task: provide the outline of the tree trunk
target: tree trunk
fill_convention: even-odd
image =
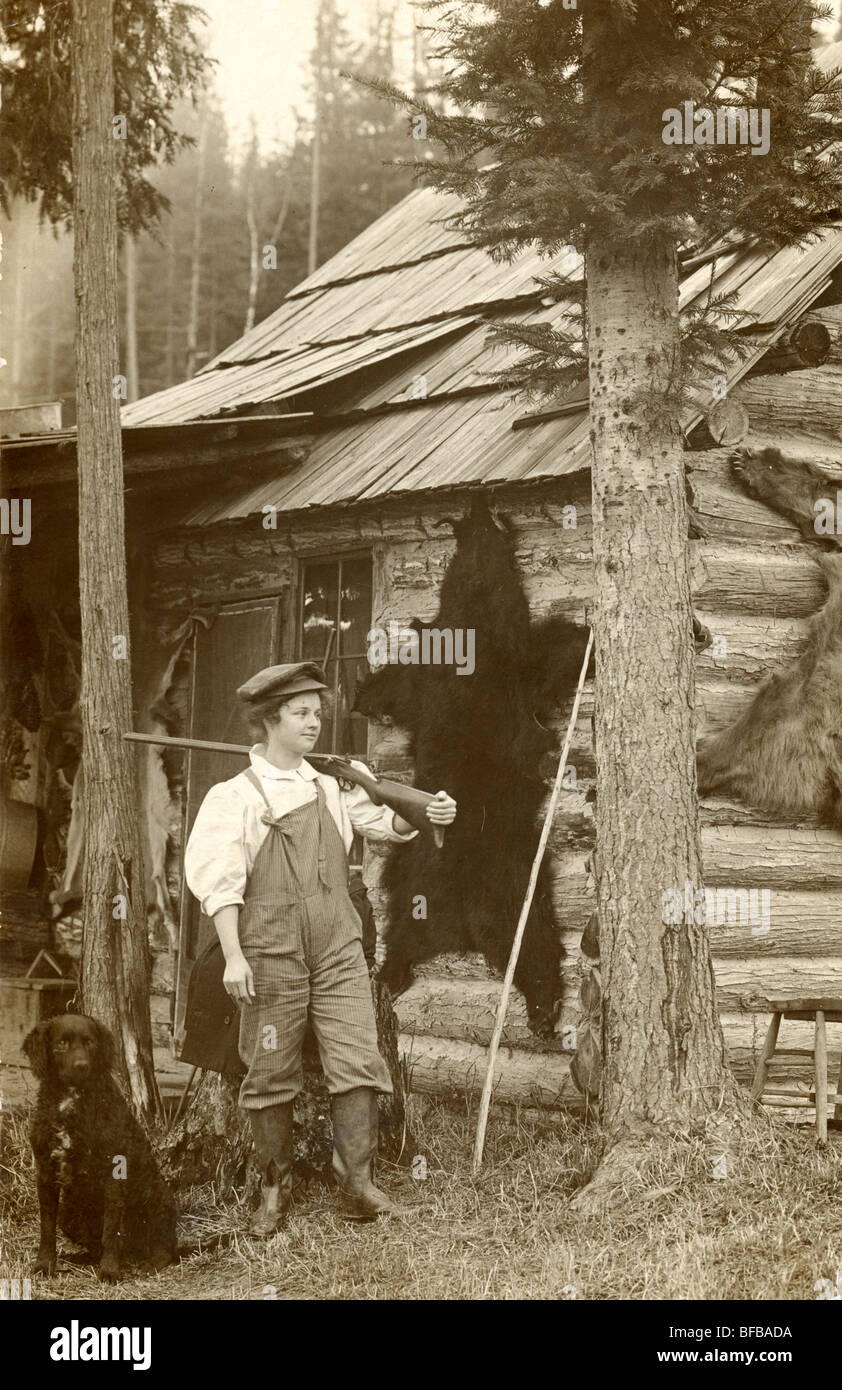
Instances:
[[[257,150],[256,143],[253,147],[253,160],[247,183],[246,215],[249,239],[249,275],[247,309],[243,332],[247,333],[254,327],[260,269],[257,225],[255,209],[255,185],[257,170]]]
[[[257,1175],[248,1167],[252,1149],[251,1126],[238,1105],[239,1082],[208,1072],[201,1072],[183,1113],[162,1141],[161,1152],[166,1174],[180,1190],[213,1181],[218,1197],[227,1199],[235,1188],[244,1186],[246,1199],[257,1193]],[[301,1181],[330,1179],[332,1172],[332,1137],[329,1099],[314,1038],[307,1030],[304,1052],[304,1086],[295,1102],[294,1150],[296,1179]],[[397,1048],[398,1032],[389,989],[374,978],[372,986],[380,1051],[389,1068],[395,1093],[390,1097],[381,1097],[379,1154],[390,1162],[408,1165],[417,1151],[406,1120],[406,1091]]]
[[[218,1199],[224,1201],[245,1182],[252,1145],[250,1128],[237,1104],[239,1083],[210,1071],[200,1071],[193,1077],[191,1090],[182,1114],[160,1140],[158,1152],[164,1174],[177,1192],[184,1193],[190,1188],[212,1182]]]
[[[81,708],[85,797],[85,852],[82,993],[84,1008],[110,1028],[115,1040],[117,1066],[139,1111],[150,1115],[160,1106],[154,1077],[149,1006],[149,959],[135,759],[127,754],[121,733],[133,726],[124,532],[124,500],[119,409],[111,381],[119,371],[115,144],[113,136],[113,0],[72,0],[73,101],[74,259],[78,436],[79,571],[82,642]]]
[[[326,87],[331,81],[333,73],[332,52],[332,39],[335,21],[333,0],[318,0],[316,19],[316,44],[313,56],[314,104],[309,200],[308,253],[308,277],[314,273],[318,265],[319,220],[321,193],[321,165],[324,113],[324,98]]]
[[[201,273],[204,189],[207,142],[207,102],[201,107],[196,183],[194,203],[192,253],[186,353],[186,374],[189,379],[195,374],[197,363]]]
[[[267,244],[272,246],[277,254],[279,242],[291,205],[292,191],[292,183],[291,174],[287,172],[284,182],[284,188],[278,214]],[[255,228],[254,236],[255,254],[254,301],[252,306],[252,293],[250,285],[249,313],[252,319],[248,326],[253,326],[254,318],[261,277],[264,267],[257,254],[257,233]]]
[[[308,247],[308,277],[314,273],[318,264],[318,224],[320,200],[320,180],[321,136],[320,95],[317,88],[316,104],[312,140],[309,212]]]
[[[211,282],[209,316],[209,323],[208,354],[210,360],[216,357],[218,350],[218,326],[219,310],[218,273],[215,266],[212,271]]]
[[[167,269],[166,280],[167,308],[164,383],[167,388],[174,385],[176,380],[175,371],[176,306],[176,242],[173,217],[170,217],[166,241],[166,258]]]
[[[26,326],[29,312],[28,293],[35,241],[35,220],[37,215],[35,207],[19,199],[15,205],[15,228],[13,245],[14,287],[12,330],[9,336],[11,371],[12,405],[26,405],[27,357]]]
[[[136,244],[134,238],[127,233],[125,244],[126,314],[126,361],[127,395],[128,401],[136,401],[139,397],[138,341],[137,336],[137,297]]]
[[[595,863],[604,990],[602,1116],[608,1149],[616,1153],[578,1205],[587,1207],[623,1163],[618,1153],[654,1133],[696,1130],[735,1093],[718,1016],[707,926],[694,920],[665,924],[665,894],[702,888],[695,757],[694,663],[687,539],[688,523],[678,413],[665,398],[665,384],[676,378],[679,339],[677,262],[674,246],[650,241],[641,247],[607,240],[590,244],[587,254],[596,644],[595,737],[597,776]]]

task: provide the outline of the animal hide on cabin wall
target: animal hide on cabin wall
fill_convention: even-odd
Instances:
[[[174,804],[164,760],[165,749],[149,744],[140,750],[138,776],[144,838],[147,912],[152,927],[163,926],[169,939],[171,952],[176,953],[178,946],[178,924],[174,914],[167,882],[167,853],[179,816],[180,808]],[[173,632],[167,649],[150,648],[143,682],[137,698],[138,732],[167,736],[178,731],[179,717],[169,698],[175,681],[177,668],[189,651],[195,623],[208,619],[190,616]]]
[[[745,449],[732,458],[732,471],[752,495],[793,519],[806,537],[838,551],[819,558],[828,586],[828,599],[810,621],[806,649],[787,669],[766,678],[745,713],[725,731],[700,739],[698,747],[698,778],[700,795],[732,794],[759,808],[787,816],[816,815],[825,823],[842,829],[842,554],[838,553],[842,535],[817,536],[815,502],[833,497],[837,485],[810,462],[785,459],[776,449],[766,449],[757,455]]]
[[[27,731],[37,734],[41,725],[42,709],[38,689],[39,682],[43,679],[44,656],[36,619],[25,593],[25,583],[19,566],[9,564],[4,570],[4,601],[0,608],[0,678],[2,682],[2,720],[14,719]]]
[[[138,758],[139,794],[142,811],[141,830],[143,835],[147,914],[151,929],[165,928],[173,952],[177,949],[177,927],[166,881],[166,856],[172,828],[177,818],[160,747],[151,745],[141,748]],[[171,732],[168,697],[177,667],[191,638],[195,619],[191,616],[172,634],[171,645],[164,651],[156,649],[137,699],[139,725],[142,732],[165,735]],[[50,895],[57,912],[67,912],[81,901],[83,889],[85,808],[83,766],[80,760],[74,779],[65,864],[59,889]]]
[[[543,755],[556,745],[556,736],[544,727],[577,682],[587,640],[586,630],[557,617],[532,622],[510,535],[496,524],[483,500],[477,500],[466,518],[451,522],[458,543],[443,580],[438,611],[429,628],[474,630],[475,670],[461,676],[454,665],[386,665],[362,681],[354,708],[370,717],[390,719],[411,733],[417,786],[431,790],[446,789],[458,802],[458,814],[439,851],[427,836],[391,849],[384,876],[389,912],[381,976],[396,994],[411,984],[413,964],[445,951],[480,951],[497,971],[506,967],[538,840],[540,813],[547,793],[538,768]],[[514,980],[526,999],[531,1029],[545,1036],[552,1034],[560,995],[560,938],[553,919],[546,875],[541,872]],[[427,916],[417,916],[421,898]]]

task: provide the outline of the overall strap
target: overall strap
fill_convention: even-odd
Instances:
[[[260,779],[252,767],[245,770],[245,776],[254,786],[258,790],[270,813],[272,813],[272,808],[262,783]]]
[[[316,793],[316,801],[318,813],[318,871],[320,880],[323,884],[328,885],[326,862],[325,838],[323,831],[324,815],[331,816],[327,804],[325,792],[318,777],[314,778]],[[261,780],[251,766],[245,772],[245,776],[256,788],[259,792],[266,805],[271,823],[279,826],[280,822],[276,819]]]
[[[318,867],[319,877],[322,884],[327,885],[328,881],[326,867],[326,854],[324,828],[324,815],[331,815],[327,805],[325,792],[318,777],[315,780],[318,806],[319,828],[318,851]]]

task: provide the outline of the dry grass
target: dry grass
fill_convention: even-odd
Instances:
[[[593,1169],[596,1135],[570,1119],[498,1109],[491,1118],[484,1171],[476,1181],[469,1172],[475,1113],[468,1105],[414,1098],[413,1125],[428,1176],[416,1180],[407,1169],[381,1167],[380,1182],[413,1209],[405,1220],[358,1225],[340,1219],[332,1192],[316,1186],[300,1194],[287,1228],[267,1244],[235,1233],[231,1247],[193,1255],[155,1277],[102,1286],[92,1269],[62,1261],[56,1278],[33,1283],[33,1296],[57,1299],[448,1299],[704,1299],[814,1299],[817,1278],[834,1278],[842,1265],[842,1136],[818,1153],[810,1129],[794,1130],[760,1116],[746,1135],[743,1151],[726,1180],[713,1180],[702,1146],[662,1140],[645,1156],[620,1208],[605,1217],[576,1217],[568,1200]],[[3,1277],[25,1276],[37,1243],[37,1207],[24,1115],[6,1115],[0,1193],[3,1203]],[[182,1209],[190,1215],[189,1238],[239,1228],[245,1214],[236,1204],[220,1207],[210,1189],[182,1195]]]

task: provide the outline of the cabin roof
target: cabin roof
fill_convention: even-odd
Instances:
[[[568,276],[581,273],[580,261],[570,250],[551,262],[526,253],[514,267],[497,267],[485,253],[441,250],[437,195],[425,189],[422,197],[412,194],[388,214],[391,247],[403,219],[411,251],[418,252],[418,216],[423,212],[438,252],[423,269],[427,275],[434,266],[445,291],[438,299],[439,316],[416,323],[396,323],[398,313],[429,311],[433,303],[409,296],[402,310],[394,295],[402,271],[376,267],[383,244],[377,223],[318,272],[317,283],[304,282],[273,315],[188,382],[133,405],[123,412],[124,422],[226,417],[272,404],[313,410],[317,433],[306,461],[282,477],[228,490],[187,510],[181,524],[200,525],[246,517],[271,504],[285,512],[372,500],[427,490],[561,477],[589,467],[587,402],[581,391],[560,413],[530,409],[489,374],[505,370],[520,350],[488,340],[491,326],[509,321],[555,322],[571,305],[548,302],[534,278],[560,266]],[[757,363],[771,344],[824,293],[842,259],[842,227],[828,224],[807,245],[774,251],[746,242],[691,270],[682,283],[683,308],[709,293],[733,293],[750,343],[749,355],[727,373],[731,387]],[[329,383],[340,392],[321,410],[315,395]],[[417,283],[418,261],[405,268],[411,290]],[[476,276],[459,276],[456,266],[476,266]],[[355,337],[340,337],[351,325],[362,329]],[[359,277],[351,283],[342,279],[352,268]],[[486,294],[485,308],[477,308],[477,294]]]
[[[306,459],[280,477],[234,486],[186,510],[181,523],[199,525],[248,516],[271,504],[281,512],[366,501],[435,489],[553,478],[589,467],[586,391],[573,392],[559,410],[529,408],[493,376],[511,366],[522,349],[490,340],[489,329],[504,322],[555,323],[570,315],[573,304],[550,301],[538,280],[554,272],[575,280],[583,276],[581,256],[568,246],[549,258],[530,247],[503,265],[448,225],[462,204],[457,196],[422,187],[410,193],[289,293],[279,308],[186,381],[123,407],[124,427],[167,425],[177,429],[199,421],[223,421],[276,411],[278,436],[285,434],[292,412],[313,411],[314,438]],[[826,292],[842,259],[842,225],[832,217],[805,245],[775,249],[748,238],[729,238],[683,260],[681,303],[684,310],[711,294],[732,294],[751,350],[728,370],[729,389],[756,365],[771,345]],[[683,422],[688,430],[701,418],[701,408]]]

